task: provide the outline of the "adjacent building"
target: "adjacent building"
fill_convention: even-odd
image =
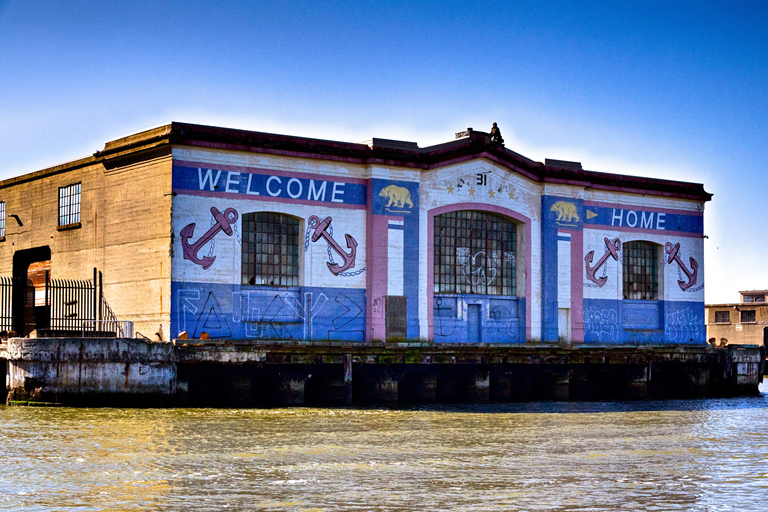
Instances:
[[[492,141],[489,134],[469,129],[447,143],[423,148],[412,142],[379,139],[357,144],[175,123],[106,143],[105,148],[85,158],[0,182],[0,275],[9,286],[0,290],[0,305],[8,327],[20,332],[55,331],[64,318],[75,324],[97,315],[94,304],[104,300],[114,318],[133,321],[136,334],[165,342],[185,331],[190,338],[253,340],[373,342],[390,339],[453,343],[503,343],[554,342],[603,344],[706,343],[704,312],[703,207],[712,196],[697,184],[586,171],[579,163],[557,160],[533,161]],[[96,267],[104,274],[98,298],[69,297],[54,290],[91,280]]]
[[[768,290],[739,291],[741,301],[738,303],[706,305],[707,317],[707,335],[709,343],[716,346],[721,346],[738,344],[743,345],[768,345],[768,303],[765,298],[768,294]]]

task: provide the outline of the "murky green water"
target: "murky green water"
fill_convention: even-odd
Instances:
[[[436,510],[765,510],[768,506],[768,385],[760,397],[720,400],[672,401],[629,403],[546,403],[404,411],[304,409],[254,410],[216,410],[48,409],[0,407],[0,510],[266,510],[270,511],[371,510],[413,511]]]

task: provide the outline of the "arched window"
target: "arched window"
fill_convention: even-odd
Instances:
[[[659,274],[658,259],[659,245],[644,241],[630,241],[622,244],[623,262],[623,299],[642,300],[658,300],[659,294]]]
[[[242,224],[242,285],[299,286],[299,219],[288,215],[269,212],[244,213]]]
[[[434,292],[442,294],[476,294],[513,296],[517,294],[517,232],[515,223],[502,216],[481,211],[463,210],[434,216]]]

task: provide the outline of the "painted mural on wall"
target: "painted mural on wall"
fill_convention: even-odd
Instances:
[[[691,272],[687,269],[684,263],[680,258],[678,254],[680,250],[680,243],[673,244],[670,242],[665,243],[665,251],[668,255],[667,264],[671,264],[673,261],[676,262],[680,270],[686,275],[687,279],[685,280],[678,280],[678,284],[681,290],[685,291],[695,285],[697,280],[698,262],[692,257],[689,258],[691,268]]]
[[[211,207],[210,211],[213,216],[213,226],[195,242],[190,244],[189,239],[194,236],[196,224],[190,223],[180,230],[180,235],[184,258],[200,266],[206,270],[214,263],[216,256],[212,254],[213,250],[213,243],[210,255],[201,257],[197,256],[201,249],[209,242],[222,230],[226,235],[232,236],[234,228],[238,219],[238,212],[233,208],[228,208],[222,213],[215,207]]]
[[[580,221],[577,205],[572,202],[560,200],[554,203],[550,209],[552,211],[556,213],[556,220],[558,223],[575,225]]]
[[[350,252],[346,253],[339,244],[333,237],[333,232],[331,227],[332,217],[326,217],[322,222],[316,215],[312,215],[307,221],[307,233],[311,235],[311,242],[317,242],[321,237],[327,242],[329,259],[326,263],[330,272],[335,275],[354,275],[349,273],[344,272],[355,267],[355,261],[358,243],[351,235],[345,234],[346,245]],[[334,262],[331,252],[332,250],[341,257],[344,263],[340,265]],[[364,271],[364,268],[357,273]]]
[[[388,199],[384,209],[391,213],[410,213],[410,209],[413,208],[414,204],[412,200],[410,191],[406,188],[392,184],[385,187],[379,192],[379,196]]]
[[[367,190],[363,180],[331,178],[316,175],[221,165],[219,169],[174,164],[173,184],[176,195],[172,212],[176,237],[173,260],[171,329],[176,333],[186,330],[191,338],[199,338],[204,332],[213,338],[296,341],[364,341],[366,328],[365,247],[360,247],[358,241],[365,238]],[[288,240],[297,240],[298,249],[274,253],[290,257],[287,264],[299,267],[300,277],[290,278],[301,286],[275,286],[253,283],[244,272],[253,272],[254,259],[246,260],[243,252],[246,239],[258,255],[270,257],[272,249],[256,248],[260,242],[256,233],[243,233],[243,217],[260,212],[286,215],[306,225],[301,233],[289,231]],[[211,226],[196,239],[206,218],[211,218]],[[341,241],[334,238],[333,226],[344,229]],[[225,205],[211,205],[212,197],[226,200]],[[278,236],[275,243],[294,243]],[[264,229],[271,229],[271,219]]]
[[[588,227],[601,226],[631,230],[644,230],[662,232],[669,231],[677,233],[703,233],[703,214],[696,212],[684,212],[662,211],[658,209],[635,207],[627,207],[620,205],[611,205],[593,202],[585,202],[586,217],[584,222]]]
[[[341,205],[365,205],[367,188],[362,180],[335,180],[328,177],[298,173],[293,174],[265,169],[255,169],[222,165],[219,169],[183,165],[174,165],[174,190],[183,190],[203,195],[215,194],[232,198],[240,196],[244,198],[295,202],[325,202]]]
[[[619,252],[621,248],[621,241],[618,237],[611,241],[606,237],[604,240],[606,251],[594,266],[595,267],[590,266],[594,256],[595,251],[593,250],[587,253],[584,259],[585,263],[585,276],[599,287],[603,287],[607,281],[607,274],[605,273],[599,277],[595,277],[596,272],[600,269],[609,257],[612,257],[617,262],[619,258]]]

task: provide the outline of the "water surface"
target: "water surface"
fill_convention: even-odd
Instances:
[[[634,402],[541,403],[403,410],[289,409],[256,410],[176,409],[157,410],[0,407],[0,509],[16,511],[186,510],[248,510],[283,511],[366,510],[414,511],[435,510],[660,510],[764,510],[768,503],[768,386],[763,383],[761,396],[735,399]]]

